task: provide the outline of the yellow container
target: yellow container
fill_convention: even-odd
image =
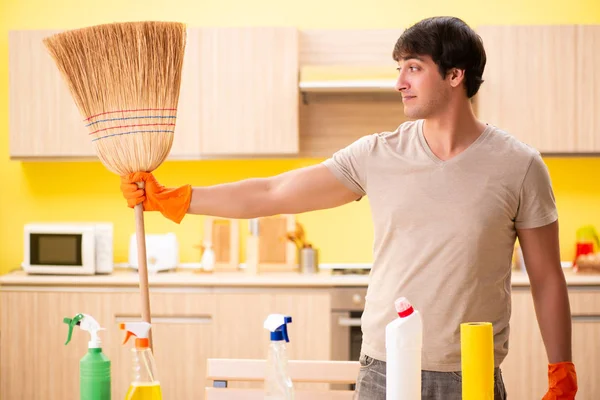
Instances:
[[[494,400],[494,355],[493,328],[491,323],[484,322],[461,323],[461,355],[462,377],[462,400]]]

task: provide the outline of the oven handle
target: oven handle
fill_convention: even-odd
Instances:
[[[572,321],[575,322],[600,322],[600,314],[573,314],[572,317]]]
[[[361,318],[354,318],[341,317],[338,319],[338,323],[340,326],[349,327],[360,327],[361,325]]]

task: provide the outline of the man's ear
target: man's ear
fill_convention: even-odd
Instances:
[[[463,69],[453,68],[448,71],[448,77],[450,81],[450,83],[452,87],[457,87],[461,84],[460,83],[464,81],[465,77],[465,70]]]

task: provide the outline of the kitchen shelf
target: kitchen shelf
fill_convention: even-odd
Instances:
[[[301,93],[346,93],[369,92],[389,92],[394,90],[395,84],[395,80],[387,79],[378,79],[376,80],[342,80],[308,81],[300,82],[299,86]]]
[[[354,66],[344,65],[310,65],[302,67],[300,71],[299,88],[301,93],[386,93],[390,93],[394,91],[396,80],[394,66],[366,65],[358,65]]]

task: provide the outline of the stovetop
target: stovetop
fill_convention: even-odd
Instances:
[[[332,275],[369,275],[370,271],[370,269],[364,268],[335,268],[333,269],[332,270]]]

